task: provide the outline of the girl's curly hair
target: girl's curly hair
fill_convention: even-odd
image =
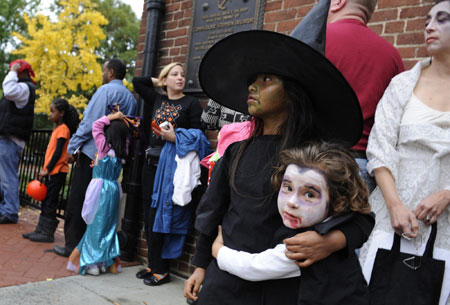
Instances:
[[[283,177],[287,166],[291,164],[295,164],[304,167],[315,169],[321,172],[326,177],[329,194],[329,216],[340,214],[349,211],[353,211],[365,214],[370,213],[371,208],[368,202],[368,197],[369,193],[367,187],[363,181],[359,174],[359,167],[350,153],[349,150],[340,145],[326,142],[321,143],[310,143],[299,148],[291,148],[280,152],[279,161],[279,166],[275,171],[271,178],[272,184],[276,190],[280,189]]]

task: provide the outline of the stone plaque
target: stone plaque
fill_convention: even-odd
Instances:
[[[201,90],[198,80],[198,71],[201,60],[203,56],[214,43],[231,34],[242,31],[262,28],[264,6],[265,0],[193,0],[193,13],[190,31],[189,32],[189,39],[186,69],[186,92],[200,92]]]

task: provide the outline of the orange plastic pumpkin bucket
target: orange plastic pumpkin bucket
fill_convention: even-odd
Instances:
[[[46,196],[47,192],[47,188],[41,181],[37,180],[32,180],[27,186],[26,192],[29,196],[37,201],[42,201]]]

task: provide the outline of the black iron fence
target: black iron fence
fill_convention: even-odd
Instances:
[[[41,203],[33,199],[26,194],[26,189],[29,182],[37,177],[40,170],[41,170],[44,163],[45,154],[52,130],[33,130],[30,139],[26,145],[19,165],[19,169],[18,173],[19,177],[19,193],[21,204],[28,205],[38,208],[41,208]],[[59,217],[64,218],[64,211],[66,206],[68,195],[70,191],[70,182],[72,175],[71,165],[68,176],[67,174],[66,182],[59,195],[59,201],[57,211]]]

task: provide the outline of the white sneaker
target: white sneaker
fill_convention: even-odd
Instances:
[[[87,268],[86,273],[90,275],[97,276],[100,274],[100,271],[97,265],[92,265]]]
[[[99,269],[100,271],[100,273],[106,273],[107,271],[106,267],[104,266],[106,265],[101,265]]]

